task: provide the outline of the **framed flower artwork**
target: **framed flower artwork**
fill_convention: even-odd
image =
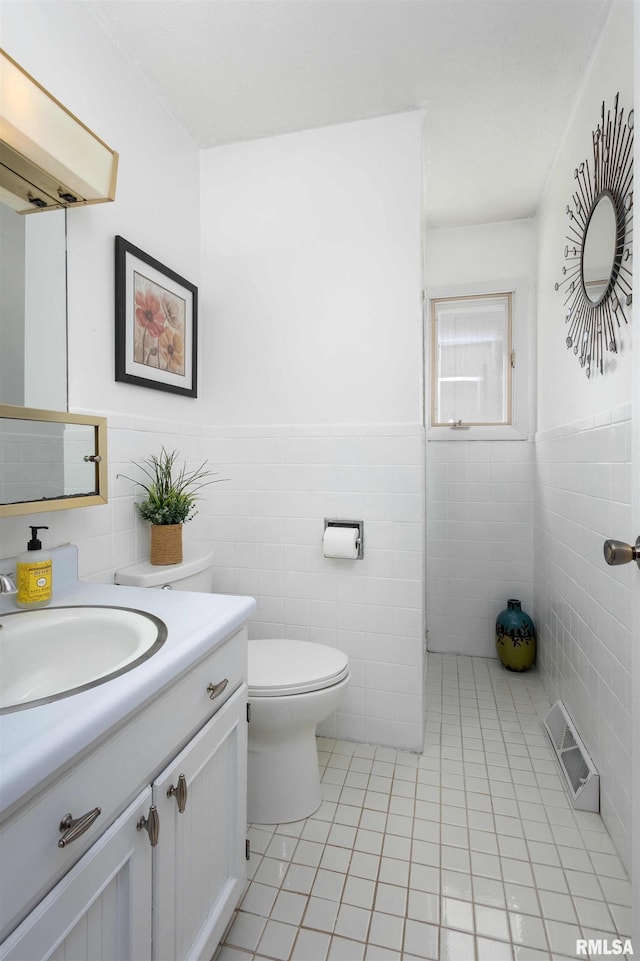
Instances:
[[[116,311],[115,338],[115,380],[192,397],[197,397],[197,287],[118,235],[115,239],[115,289]]]

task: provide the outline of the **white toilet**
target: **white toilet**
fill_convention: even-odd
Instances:
[[[319,807],[322,799],[315,733],[317,725],[336,709],[350,681],[349,661],[345,654],[329,646],[296,640],[266,639],[250,641],[248,645],[248,683],[251,712],[248,741],[248,821],[255,823],[278,823],[296,820],[309,816]],[[131,586],[209,592],[213,591],[212,553],[195,548],[185,548],[183,562],[177,565],[152,566],[147,561],[116,571],[114,583]]]
[[[344,653],[328,646],[297,640],[265,639],[249,641],[249,699],[251,706],[251,723],[249,729],[248,793],[248,818],[250,822],[268,824],[298,820],[312,814],[319,806],[322,800],[316,743],[316,726],[336,709],[350,681],[349,661]]]

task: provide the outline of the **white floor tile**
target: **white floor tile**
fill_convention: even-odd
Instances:
[[[563,955],[576,955],[576,941],[582,937],[581,930],[579,926],[552,920],[546,920],[545,922],[549,944],[552,956]]]
[[[615,904],[608,905],[613,918],[615,932],[621,937],[630,937],[632,930],[632,925],[633,921],[631,908]]]
[[[415,957],[433,959],[437,960],[439,956],[439,930],[437,926],[408,919],[406,923],[404,937],[404,952]]]
[[[258,952],[269,957],[284,961],[289,958],[297,933],[297,927],[293,925],[274,920],[268,920],[258,946]]]
[[[573,901],[569,895],[560,894],[556,892],[540,891],[538,893],[542,915],[545,919],[554,920],[577,924],[578,920]]]
[[[396,915],[402,917],[406,917],[407,893],[407,888],[380,882],[377,886],[375,902],[374,907],[376,911]]]
[[[400,950],[402,946],[402,942],[405,922],[403,918],[374,911],[371,916],[371,921],[369,933],[369,941],[374,944],[394,950]]]
[[[508,915],[506,911],[482,905],[475,905],[475,929],[477,934],[485,937],[503,941],[510,941],[510,935]]]
[[[332,939],[328,956],[328,961],[360,961],[364,958],[365,944],[349,940],[335,935]]]
[[[351,850],[347,848],[331,845],[327,845],[324,850],[319,866],[324,869],[332,871],[344,873],[347,871],[351,858]]]
[[[286,861],[290,861],[298,843],[298,839],[292,837],[279,834],[274,834],[265,852],[268,857]]]
[[[282,890],[281,890],[277,897],[271,912],[271,918],[279,921],[298,926],[300,923],[307,905],[307,899],[304,895]]]
[[[436,925],[440,924],[440,900],[438,896],[427,892],[417,891],[409,889],[406,913],[407,918]]]
[[[324,844],[315,841],[301,840],[297,842],[292,859],[294,863],[315,867],[319,864],[325,848]]]
[[[337,872],[328,871],[324,869],[318,869],[316,876],[311,889],[311,894],[316,897],[324,898],[329,900],[340,901],[341,896],[345,881],[345,876]]]
[[[339,909],[334,930],[334,934],[347,938],[364,942],[366,941],[371,916],[371,912],[366,909],[346,904],[342,904]]]
[[[511,944],[481,937],[476,938],[477,950],[477,961],[513,961],[513,953]]]
[[[631,926],[631,886],[599,815],[574,811],[567,799],[539,721],[549,706],[536,674],[510,675],[494,660],[430,654],[424,752],[421,756],[360,743],[318,738],[325,799],[313,817],[289,824],[249,826],[252,854],[247,873],[250,881],[239,909],[216,956],[216,961],[476,961],[563,961],[575,956],[575,938],[627,937]]]
[[[509,912],[512,940],[516,943],[542,949],[547,948],[547,941],[544,926],[542,920],[538,918],[513,912]]]
[[[236,915],[234,921],[226,939],[226,943],[236,947],[252,950],[256,948],[267,922],[265,918],[239,911]]]
[[[298,934],[291,957],[291,961],[325,961],[329,949],[330,939],[330,935],[315,931],[301,929]]]
[[[253,882],[249,886],[240,906],[243,911],[264,917],[268,917],[278,894],[278,889],[272,886],[262,884],[258,882]]]
[[[445,928],[441,928],[440,933],[440,948],[439,961],[475,961],[476,957],[475,944],[475,938],[471,935]]]
[[[373,906],[376,888],[376,882],[348,874],[342,896],[343,903],[350,904],[359,907],[371,909]]]
[[[310,896],[303,920],[304,927],[310,928],[332,933],[334,929],[339,906],[338,902]]]

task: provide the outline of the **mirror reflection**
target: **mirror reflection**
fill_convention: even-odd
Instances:
[[[4,504],[16,504],[47,499],[93,495],[97,493],[96,472],[94,463],[85,461],[84,457],[95,453],[95,430],[92,426],[20,419],[2,418],[0,422],[0,451],[2,451],[0,477],[0,501]]]
[[[37,214],[21,215],[4,203],[0,203],[0,403],[54,410],[67,410],[67,315],[66,292],[66,211],[58,210]]]
[[[29,408],[0,404],[0,517],[4,517],[66,508],[98,505],[107,503],[107,433],[106,418],[96,416]]]
[[[582,269],[582,280],[586,297],[594,305],[600,302],[608,288],[614,264],[616,251],[617,224],[615,207],[611,197],[604,193],[596,203],[586,229],[583,246]]]

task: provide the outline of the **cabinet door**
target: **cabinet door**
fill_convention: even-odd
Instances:
[[[131,961],[147,961],[151,956],[151,900],[152,850],[146,832],[138,832],[136,826],[140,817],[147,815],[152,800],[149,786],[127,809],[0,946],[0,960],[5,961]]]
[[[243,892],[246,881],[245,843],[246,819],[247,687],[243,685],[211,719],[153,784],[153,800],[160,817],[160,838],[154,853],[153,877],[154,899],[153,941],[155,961],[198,961],[209,961]],[[169,791],[178,789],[181,774],[186,783],[187,793],[184,811],[180,814],[177,795]]]

